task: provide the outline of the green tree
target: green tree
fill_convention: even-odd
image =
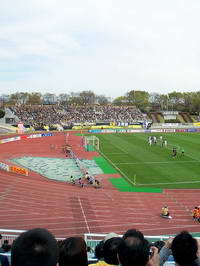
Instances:
[[[85,105],[88,104],[90,105],[95,103],[96,95],[93,93],[95,92],[93,92],[89,90],[90,91],[82,91],[79,96],[80,96],[81,103]]]
[[[129,104],[130,105],[134,105],[143,111],[145,111],[147,106],[149,106],[149,93],[145,91],[134,90],[130,90],[132,91],[127,92],[126,97],[127,97],[127,101]]]
[[[107,102],[109,102],[107,97],[103,95],[97,95],[96,98],[96,102],[101,105],[105,105],[109,103]]]
[[[42,103],[42,97],[41,93],[36,92],[32,92],[34,93],[29,94],[29,98],[27,102],[27,104],[36,105],[38,105]]]
[[[16,92],[18,93],[11,94],[9,102],[9,104],[15,105],[13,104],[26,104],[26,101],[27,103],[29,97],[29,93],[23,92]]]
[[[127,105],[127,97],[125,96],[120,96],[118,97],[113,100],[113,104],[115,105],[119,105],[119,106],[123,105]]]
[[[0,110],[0,118],[3,118],[5,115],[5,111],[1,109]]]

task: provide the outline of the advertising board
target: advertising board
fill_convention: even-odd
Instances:
[[[15,173],[23,175],[28,176],[28,170],[27,169],[16,166],[9,166],[9,171]]]
[[[2,143],[6,143],[19,140],[22,138],[19,136],[14,137],[0,140],[2,141],[0,142]]]
[[[27,137],[29,138],[37,138],[41,137],[41,134],[33,134],[29,136]]]
[[[42,132],[41,137],[46,137],[53,136],[53,134],[51,133],[43,133]]]

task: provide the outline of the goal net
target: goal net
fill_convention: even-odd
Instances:
[[[99,144],[99,138],[95,136],[85,136],[84,139],[84,144],[88,152],[90,149],[91,151],[90,147],[93,147],[95,151],[96,150],[99,150],[100,145]]]

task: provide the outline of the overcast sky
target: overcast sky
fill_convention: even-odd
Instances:
[[[0,94],[9,94],[19,91],[38,91],[42,93],[50,92],[56,94],[91,90],[98,94],[103,94],[114,98],[123,95],[132,89],[146,90],[150,92],[166,93],[174,90],[181,91],[193,91],[200,90],[200,36],[199,32],[200,18],[199,14],[200,8],[200,0],[194,0],[80,0],[7,0],[1,1],[0,10]]]

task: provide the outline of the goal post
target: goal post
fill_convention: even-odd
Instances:
[[[87,149],[88,151],[89,149],[87,147],[90,146],[94,147],[96,150],[99,150],[100,146],[100,142],[98,137],[94,136],[84,136],[84,145],[85,145]]]

